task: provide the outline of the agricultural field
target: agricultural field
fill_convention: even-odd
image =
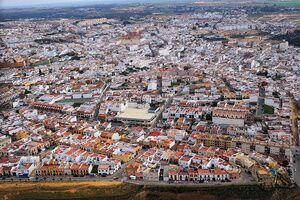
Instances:
[[[300,1],[298,0],[289,0],[287,1],[278,3],[278,5],[285,6],[300,6]]]
[[[48,182],[4,182],[0,183],[0,199],[9,200],[28,200],[37,199],[42,200],[51,198],[52,199],[91,199],[95,198],[100,199],[111,199],[109,198],[123,199],[123,198],[127,199],[128,196],[134,194],[138,192],[139,187],[135,186],[131,184],[125,184],[121,182],[115,181],[68,181],[60,182],[54,181]]]
[[[300,1],[298,0],[281,0],[277,1],[271,0],[269,0],[266,2],[274,4],[278,6],[292,7],[299,6],[300,6]]]
[[[294,24],[294,29],[300,29],[300,13],[281,13],[279,14],[267,14],[257,17],[255,20],[259,21],[263,23],[290,23]],[[299,1],[300,3],[300,0]]]
[[[282,195],[291,200],[300,200],[300,193],[299,188],[273,188],[265,189],[256,184],[246,185],[216,185],[212,186],[196,185],[155,185],[150,184],[144,185],[140,185],[116,181],[48,181],[46,182],[4,182],[0,183],[0,199],[7,200],[61,200],[65,199],[88,200],[143,200],[188,200],[229,200],[233,199],[264,200],[281,200]]]

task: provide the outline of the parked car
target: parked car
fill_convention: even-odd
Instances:
[[[96,177],[97,175],[98,174],[90,173],[89,176],[92,177]]]

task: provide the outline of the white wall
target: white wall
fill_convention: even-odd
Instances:
[[[244,126],[244,119],[233,119],[227,118],[217,117],[213,117],[212,120],[214,124],[225,124],[229,125],[242,126],[240,127]]]

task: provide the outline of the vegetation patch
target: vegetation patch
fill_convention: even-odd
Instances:
[[[210,186],[196,185],[177,186],[171,185],[139,185],[117,181],[101,181],[59,181],[37,182],[4,182],[0,183],[0,199],[13,200],[60,200],[64,199],[89,200],[141,200],[139,199],[148,200],[172,200],[192,200],[196,199],[211,200],[248,199],[249,200],[281,200],[285,197],[284,199],[299,199],[299,188],[275,188],[265,189],[256,184],[246,185],[219,185]]]
[[[300,6],[300,1],[298,0],[282,0],[284,1],[274,2],[274,4],[278,6],[291,7]]]
[[[50,199],[114,199],[128,199],[128,197],[134,195],[140,191],[139,188],[141,187],[131,184],[123,183],[119,181],[54,181],[48,182],[10,182],[0,183],[0,199],[17,200],[26,199],[30,200],[35,199],[39,200]]]
[[[274,114],[274,107],[266,105],[264,105],[264,113],[267,114]]]

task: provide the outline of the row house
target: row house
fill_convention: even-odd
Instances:
[[[44,176],[67,175],[71,175],[70,166],[67,162],[67,164],[61,163],[57,161],[53,160],[51,160],[49,161],[44,163],[39,166],[35,171],[35,175],[38,176]]]
[[[184,168],[189,168],[190,165],[192,161],[192,158],[194,157],[185,155],[183,156],[179,159],[178,165]]]
[[[232,146],[235,147],[240,148],[242,152],[246,153],[250,153],[254,151],[264,154],[290,158],[290,152],[291,154],[290,146],[287,144],[275,142],[267,141],[263,141],[252,139],[247,139],[243,137],[238,137],[240,138],[233,138],[232,142]]]
[[[114,132],[102,132],[100,135],[100,137],[108,140],[112,140],[117,141],[121,139],[120,135],[118,134],[120,133]]]
[[[201,143],[205,146],[210,147],[217,147],[223,149],[227,149],[231,147],[232,147],[232,138],[228,136],[224,135],[209,134],[199,133],[200,134],[195,134],[194,137],[197,138],[197,142],[200,143]]]
[[[121,167],[121,162],[119,160],[111,159],[109,161],[101,162],[98,166],[97,171],[98,169],[98,174],[101,175],[111,175],[117,172]]]
[[[249,112],[249,109],[244,106],[236,105],[238,106],[234,105],[232,106],[228,104],[224,104],[226,105],[220,105],[214,108],[213,107],[212,117],[212,121],[214,124],[223,125],[229,125],[234,126],[243,127],[245,123],[246,116]]]
[[[106,155],[98,154],[90,152],[85,151],[85,150],[64,146],[61,145],[52,150],[52,154],[54,158],[60,161],[65,161],[75,163],[80,163],[97,164],[101,161],[105,161],[109,158]]]
[[[191,119],[200,120],[204,118],[205,114],[209,112],[209,109],[205,107],[185,107],[171,106],[163,112],[163,116],[162,114],[163,119],[169,119],[182,118]]]
[[[130,164],[125,168],[125,172],[126,176],[131,177],[129,176],[142,177],[142,164],[138,162],[134,162]]]
[[[144,146],[152,148],[153,147],[168,149],[172,148],[175,144],[175,140],[167,137],[168,136],[157,136],[159,137],[148,136],[143,142],[143,144]]]
[[[172,181],[223,181],[230,180],[231,178],[230,174],[228,171],[220,169],[188,169],[187,171],[175,170],[169,170],[169,180]]]
[[[64,107],[63,105],[55,104],[46,103],[40,102],[34,102],[30,105],[34,106],[32,107],[36,109],[43,110],[53,112],[57,112],[62,113],[62,111]]]
[[[38,165],[33,163],[30,163],[26,164],[19,164],[16,166],[12,168],[12,172],[13,176],[14,174],[18,177],[27,177],[31,176],[33,172],[37,167]]]
[[[70,164],[71,175],[76,176],[84,176],[90,174],[92,170],[92,165],[91,165],[84,163],[74,163]]]

